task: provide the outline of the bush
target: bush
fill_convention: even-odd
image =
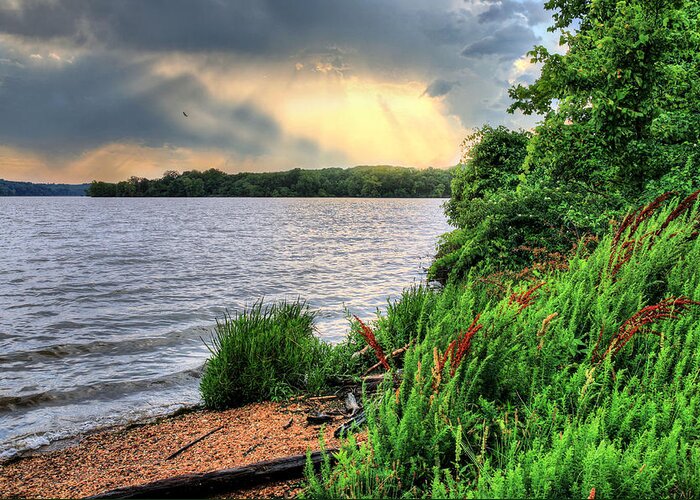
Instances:
[[[519,183],[528,143],[531,137],[530,133],[522,130],[512,131],[503,126],[495,128],[485,125],[464,139],[462,146],[463,152],[461,162],[455,170],[451,185],[451,196],[445,205],[445,212],[450,223],[459,227],[464,227],[460,217],[469,212],[469,203],[499,191],[513,191]]]
[[[335,368],[336,348],[323,342],[314,335],[313,328],[314,316],[304,301],[292,302],[281,302],[265,306],[261,301],[233,316],[227,315],[222,321],[217,323],[209,348],[212,355],[206,363],[200,384],[200,391],[205,404],[209,408],[221,409],[261,400],[278,400],[286,398],[298,391],[318,392],[326,386],[328,377]]]
[[[514,191],[502,191],[490,193],[487,197],[472,200],[465,208],[459,228],[442,236],[439,242],[437,255],[428,273],[430,279],[442,282],[462,280],[471,270],[479,270],[484,273],[509,270],[521,270],[536,263],[537,253],[519,251],[525,248],[542,250],[539,255],[570,252],[583,236],[599,234],[605,230],[610,219],[619,212],[619,205],[601,201],[597,196],[573,191],[562,188],[551,188],[524,183]]]

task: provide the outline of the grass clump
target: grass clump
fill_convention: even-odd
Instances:
[[[302,390],[314,393],[325,388],[338,354],[332,345],[322,342],[313,332],[314,315],[303,300],[283,301],[266,305],[262,300],[235,315],[226,315],[222,321],[218,321],[208,348],[211,352],[211,358],[206,362],[200,385],[200,390],[204,403],[208,408],[221,409],[261,400],[280,400]]]

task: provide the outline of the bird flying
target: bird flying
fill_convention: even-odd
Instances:
[[[187,113],[183,111],[183,115],[186,117],[188,117],[188,114]]]

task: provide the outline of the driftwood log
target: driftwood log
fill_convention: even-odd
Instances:
[[[294,455],[255,463],[245,466],[202,473],[187,474],[140,485],[120,488],[97,494],[86,499],[147,498],[201,498],[210,497],[216,493],[227,492],[265,482],[296,478],[301,477],[306,463],[306,455]],[[313,465],[318,467],[323,460],[323,452],[315,452],[310,455]],[[338,449],[330,449],[324,452],[330,454],[331,461],[335,461],[335,455]]]
[[[307,422],[312,425],[319,425],[333,421],[333,417],[327,413],[316,413],[307,416]]]

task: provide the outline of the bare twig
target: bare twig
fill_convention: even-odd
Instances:
[[[368,345],[367,344],[364,348],[358,351],[354,352],[351,356],[352,359],[357,358],[362,356],[366,354],[370,350],[370,346]]]
[[[167,461],[174,458],[194,445],[209,436],[223,428],[223,426],[214,429],[194,440],[190,442],[173,453],[166,458]]]
[[[246,450],[246,451],[241,455],[245,457],[246,456],[253,452],[254,450],[261,446],[261,443],[257,443]]]
[[[325,401],[330,400],[337,399],[338,395],[327,395],[329,396],[324,396],[310,397],[306,400],[309,401]]]
[[[410,343],[402,347],[395,350],[387,357],[391,359],[398,356],[402,354],[410,347]],[[368,375],[383,365],[384,363],[380,361],[368,369],[364,372],[363,377]]]

